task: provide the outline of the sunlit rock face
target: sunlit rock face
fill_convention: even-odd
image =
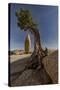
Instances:
[[[25,53],[29,53],[31,48],[31,42],[30,35],[28,33],[25,39]]]

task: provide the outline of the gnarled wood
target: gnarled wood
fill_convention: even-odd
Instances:
[[[38,29],[32,28],[30,27],[28,28],[29,30],[33,34],[34,37],[34,50],[31,56],[31,58],[30,58],[30,63],[28,64],[28,68],[32,67],[33,69],[35,66],[38,66],[39,67],[39,69],[42,68],[43,65],[42,65],[42,59],[43,59],[43,57],[45,57],[45,53],[44,50],[42,49],[42,46],[41,47],[40,34],[39,32]],[[36,64],[35,61],[37,62]],[[37,64],[38,63],[38,64]],[[35,65],[34,65],[35,64]],[[34,66],[34,67],[33,66]]]

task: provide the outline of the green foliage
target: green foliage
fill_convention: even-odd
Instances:
[[[36,28],[37,25],[33,22],[32,16],[29,10],[26,10],[21,8],[20,10],[16,12],[17,19],[17,23],[20,28],[26,30],[29,28]]]
[[[25,41],[25,52],[28,53],[29,51],[29,46],[30,48],[28,36]]]

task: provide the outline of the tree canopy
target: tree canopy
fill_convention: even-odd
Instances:
[[[26,30],[30,28],[34,28],[32,29],[37,28],[37,24],[35,23],[34,22],[30,11],[28,10],[22,9],[22,8],[16,12],[17,19],[17,23],[18,25],[21,29],[22,31],[22,29]]]

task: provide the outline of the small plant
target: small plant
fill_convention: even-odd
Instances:
[[[49,49],[45,48],[45,53],[46,57],[48,54],[48,50]]]
[[[30,39],[28,34],[25,40],[25,53],[29,53],[30,45]]]

